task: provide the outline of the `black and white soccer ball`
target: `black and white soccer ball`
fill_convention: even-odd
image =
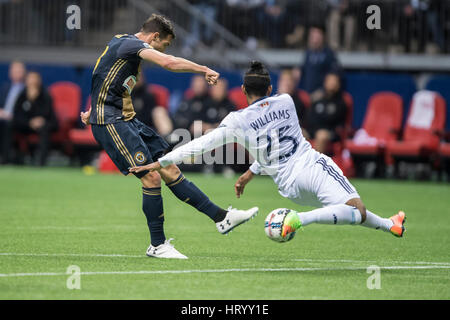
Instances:
[[[274,241],[279,242],[286,242],[291,240],[294,238],[296,231],[287,233],[285,237],[282,237],[282,230],[284,223],[286,217],[292,210],[285,208],[279,208],[270,212],[267,216],[265,220],[265,232],[268,238]]]

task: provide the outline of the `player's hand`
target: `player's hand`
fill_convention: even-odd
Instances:
[[[249,170],[246,171],[248,172],[246,172],[240,176],[235,184],[235,191],[237,198],[241,198],[239,197],[244,193],[244,189],[246,185],[253,177],[253,173]]]
[[[89,125],[90,124],[89,120],[91,112],[91,109],[90,109],[86,112],[81,112],[80,114],[81,120],[85,125]]]
[[[144,171],[149,171],[151,172],[156,171],[161,169],[161,166],[159,162],[158,161],[147,165],[135,167],[130,168],[129,171],[132,173],[138,173]]]
[[[220,76],[221,75],[217,72],[213,70],[208,68],[206,72],[205,73],[205,78],[206,80],[209,85],[213,85],[217,84],[217,81]]]

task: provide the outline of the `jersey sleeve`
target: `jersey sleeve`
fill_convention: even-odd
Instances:
[[[230,129],[234,129],[239,127],[237,116],[235,113],[236,112],[231,112],[225,117],[219,125],[219,129],[220,128],[224,127]]]
[[[234,140],[234,136],[233,132],[230,128],[224,127],[218,127],[210,132],[183,145],[173,150],[173,151],[158,159],[158,160],[163,168],[171,164],[179,163],[185,159],[194,157],[205,153]]]
[[[118,58],[123,58],[125,59],[135,57],[139,57],[138,55],[142,50],[147,49],[151,49],[151,46],[147,43],[138,39],[124,39],[122,44],[119,47],[117,51]]]
[[[249,168],[249,169],[252,173],[257,175],[261,174],[261,165],[255,160]]]

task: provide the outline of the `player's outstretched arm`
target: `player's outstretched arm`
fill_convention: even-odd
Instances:
[[[153,163],[152,163],[142,166],[133,167],[128,170],[132,173],[136,173],[147,170],[151,172],[160,170],[162,168],[159,162],[157,161]]]
[[[219,127],[206,134],[187,143],[177,148],[158,159],[158,162],[143,166],[130,168],[130,172],[138,172],[146,170],[154,171],[172,164],[179,163],[185,159],[195,157],[210,151],[229,142],[233,142],[234,136],[232,131],[224,127]]]
[[[155,63],[167,70],[174,72],[188,72],[202,74],[204,75],[207,82],[211,85],[216,84],[220,74],[213,70],[205,66],[203,66],[186,59],[165,54],[156,50],[152,49],[144,49],[139,52],[139,56],[143,59],[147,61]]]
[[[247,183],[250,182],[254,175],[252,171],[250,169],[240,176],[235,184],[235,191],[237,198],[241,198],[239,197],[244,193],[244,189]]]

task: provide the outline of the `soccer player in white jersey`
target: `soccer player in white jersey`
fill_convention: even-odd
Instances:
[[[244,146],[255,159],[249,170],[238,179],[235,185],[235,191],[238,198],[242,195],[245,187],[255,174],[265,173],[270,175],[276,184],[281,195],[300,205],[312,205],[320,208],[307,212],[292,211],[286,216],[282,232],[283,236],[311,223],[345,225],[360,225],[389,232],[398,237],[402,237],[405,231],[404,224],[406,217],[402,210],[387,220],[366,209],[358,193],[331,158],[314,150],[308,141],[303,137],[292,98],[287,93],[270,97],[272,89],[269,73],[260,62],[253,61],[244,78],[242,89],[250,106],[242,110],[230,113],[216,129],[180,147],[160,158],[154,163],[140,167],[131,168],[132,173],[147,170],[153,171],[181,161],[186,158],[203,154],[229,142],[237,142]]]

